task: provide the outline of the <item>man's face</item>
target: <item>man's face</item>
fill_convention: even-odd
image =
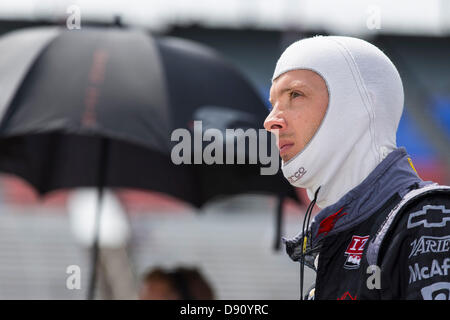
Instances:
[[[264,125],[265,129],[275,134],[281,157],[285,163],[302,150],[312,138],[320,125],[325,115],[328,105],[329,100],[327,87],[323,78],[315,72],[308,70],[293,70],[280,75],[272,84],[270,91],[270,101],[272,105],[272,110],[265,120]]]

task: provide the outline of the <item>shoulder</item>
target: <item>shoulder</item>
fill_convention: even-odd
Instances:
[[[450,230],[450,186],[443,186],[437,185],[433,188],[418,194],[409,201],[405,203],[400,213],[399,222],[396,227],[397,231],[401,231],[411,233],[420,233],[428,230],[432,233],[434,233],[440,229]]]
[[[390,279],[401,288],[399,296],[409,299],[434,299],[431,295],[441,285],[450,290],[450,260],[449,256],[450,250],[450,187],[441,186],[440,187],[420,195],[405,204],[404,208],[400,210],[398,220],[385,240],[385,244],[382,249],[382,254],[386,263],[394,275],[398,275],[398,279]]]
[[[450,187],[435,184],[423,188],[414,190],[406,195],[399,204],[396,216],[389,230],[390,238],[392,240],[401,236],[410,238],[421,235],[446,234],[450,234]]]
[[[368,256],[369,264],[375,264],[381,256],[383,256],[386,250],[392,251],[393,247],[397,247],[407,241],[407,238],[413,238],[421,234],[445,233],[449,234],[450,226],[450,187],[436,184],[431,184],[419,189],[415,189],[407,193],[401,200],[387,215],[370,241],[368,251]]]

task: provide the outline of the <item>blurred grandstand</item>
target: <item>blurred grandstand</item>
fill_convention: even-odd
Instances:
[[[240,68],[267,101],[271,77],[276,60],[285,47],[297,39],[318,34],[359,36],[377,45],[391,58],[402,76],[405,92],[405,108],[397,134],[397,145],[406,147],[421,178],[449,185],[450,179],[450,2],[437,0],[424,2],[404,1],[339,1],[278,1],[255,0],[239,1],[64,1],[1,1],[0,6],[0,35],[16,29],[45,25],[65,24],[68,16],[67,9],[72,3],[80,7],[82,26],[91,24],[146,28],[149,32],[186,38],[204,43],[216,49]],[[117,194],[130,218],[132,234],[129,255],[135,279],[151,265],[173,265],[183,263],[200,265],[211,280],[218,299],[296,299],[298,295],[298,268],[281,252],[273,252],[272,244],[275,199],[260,197],[238,197],[221,201],[205,208],[202,215],[197,215],[190,207],[161,195],[135,190],[118,190]],[[55,192],[41,200],[23,180],[0,174],[0,299],[83,299],[88,277],[83,278],[82,291],[70,291],[65,288],[66,266],[74,264],[88,268],[88,255],[70,234],[66,204],[70,191]],[[283,235],[293,236],[301,229],[300,217],[304,210],[288,203]],[[105,279],[99,298],[134,298],[132,290],[121,292]],[[366,21],[374,15],[381,21],[379,28],[369,28]]]

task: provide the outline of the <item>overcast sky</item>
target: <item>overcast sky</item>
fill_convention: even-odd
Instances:
[[[142,26],[152,29],[162,29],[171,25],[186,25],[192,22],[209,27],[218,27],[235,28],[246,27],[277,30],[290,29],[302,30],[315,29],[323,29],[336,34],[354,34],[384,32],[389,33],[446,35],[450,34],[450,1],[444,0],[338,0],[193,0],[0,0],[0,19],[39,19],[60,20],[69,15],[66,9],[75,4],[80,10],[82,19],[88,20],[111,21],[113,16],[119,14],[124,24]]]

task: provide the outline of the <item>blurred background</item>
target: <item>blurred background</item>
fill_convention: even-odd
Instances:
[[[397,145],[407,149],[421,178],[450,185],[450,1],[440,0],[421,1],[311,0],[229,0],[225,1],[147,0],[94,0],[1,0],[0,5],[0,36],[17,29],[54,25],[74,26],[74,30],[92,25],[142,29],[156,35],[167,35],[193,40],[215,49],[240,70],[267,104],[273,69],[280,54],[293,41],[315,35],[349,35],[366,39],[384,51],[396,65],[403,80],[405,95],[405,107],[397,135]],[[108,192],[105,200],[101,239],[101,259],[96,299],[138,299],[142,280],[149,270],[158,267],[171,270],[179,266],[196,267],[209,283],[216,299],[297,299],[299,295],[299,265],[291,261],[283,250],[273,250],[273,239],[276,232],[276,197],[256,195],[239,195],[214,201],[199,210],[176,199],[159,193],[128,189],[115,189]],[[84,299],[88,288],[92,234],[89,228],[89,213],[95,210],[95,189],[54,191],[41,199],[28,183],[12,175],[0,174],[0,299]],[[302,190],[297,191],[304,203],[285,202],[282,235],[291,238],[301,230],[303,215],[308,203]],[[81,272],[81,284],[75,288],[68,288],[67,281],[71,274],[67,268],[76,265]],[[313,275],[308,269],[306,288],[313,282]],[[73,14],[79,14],[79,25]]]

